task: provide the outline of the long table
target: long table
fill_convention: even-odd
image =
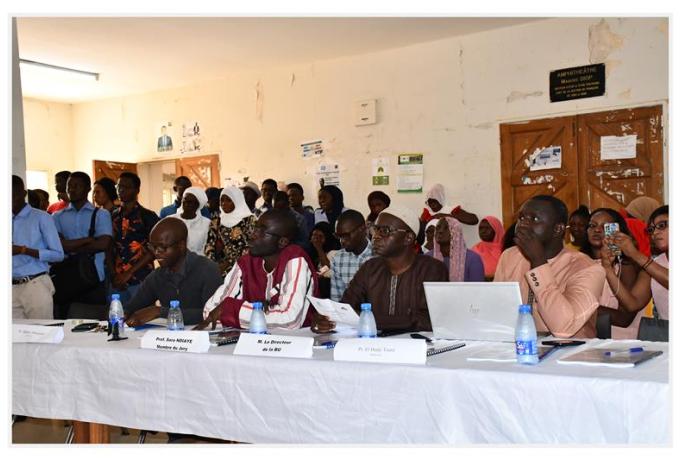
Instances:
[[[503,363],[466,361],[467,356],[490,344],[469,342],[461,349],[430,357],[426,366],[335,362],[332,350],[315,350],[313,359],[294,359],[233,356],[234,345],[213,348],[206,354],[175,353],[139,349],[142,332],[130,332],[128,341],[107,342],[105,333],[71,333],[67,323],[62,344],[12,344],[12,413],[40,418],[62,419],[148,430],[181,433],[253,443],[450,444],[491,443],[670,444],[671,405],[668,344],[642,342],[647,349],[661,349],[664,355],[631,369],[560,365],[556,360],[569,350],[559,350],[536,366]]]

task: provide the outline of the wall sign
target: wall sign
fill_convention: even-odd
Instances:
[[[585,98],[601,96],[605,93],[605,64],[594,64],[585,66],[561,69],[550,72],[550,98],[551,102],[557,102]]]

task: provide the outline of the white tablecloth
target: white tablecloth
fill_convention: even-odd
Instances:
[[[62,344],[13,344],[13,414],[44,418],[77,420],[151,430],[184,433],[255,443],[446,443],[450,444],[495,443],[669,444],[671,411],[667,344],[643,343],[646,348],[664,350],[664,355],[630,370],[559,365],[556,360],[569,350],[558,351],[537,366],[524,366],[513,363],[467,362],[465,357],[485,343],[470,343],[464,348],[429,358],[426,366],[365,364],[332,361],[332,350],[315,350],[313,359],[285,359],[232,356],[234,345],[213,348],[203,355],[139,350],[141,332],[132,332],[128,341],[109,343],[103,333],[71,333],[69,324]]]

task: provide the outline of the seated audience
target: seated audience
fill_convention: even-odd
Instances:
[[[261,195],[260,191],[257,185],[251,181],[247,181],[240,187],[243,192],[244,198],[247,205],[253,215],[256,215],[258,210],[256,206],[256,202]]]
[[[517,221],[515,221],[505,230],[505,234],[503,240],[503,245],[502,247],[503,251],[512,247],[515,246],[514,237],[515,239],[515,232]]]
[[[55,188],[57,191],[57,197],[58,201],[48,206],[47,211],[49,214],[53,214],[58,211],[67,207],[69,203],[68,196],[66,189],[66,184],[68,179],[70,175],[70,171],[61,171],[55,174]]]
[[[330,269],[332,261],[336,253],[341,248],[340,243],[335,236],[328,222],[319,222],[314,227],[309,240],[309,249],[308,253],[312,262],[316,268],[319,276],[319,298],[330,298],[330,281],[332,274]]]
[[[384,210],[389,207],[391,201],[388,195],[381,191],[374,191],[368,194],[367,201],[370,212],[366,218],[366,222],[369,226],[374,223],[380,213]]]
[[[222,280],[217,264],[187,248],[188,229],[182,220],[169,217],[159,221],[153,228],[149,237],[148,248],[160,266],[146,277],[133,297],[124,307],[127,325],[135,327],[159,317],[166,318],[172,300],[179,300],[185,324],[197,324],[203,320],[203,306],[221,284]],[[188,188],[184,195],[183,204],[187,194]],[[155,305],[156,301],[160,301],[160,306]]]
[[[649,224],[647,231],[650,236],[655,250],[660,254],[653,258],[644,254],[637,249],[632,238],[622,232],[617,233],[612,237],[605,238],[605,244],[602,249],[602,264],[609,280],[615,278],[614,265],[614,256],[606,244],[613,244],[619,247],[623,254],[632,260],[641,270],[634,284],[630,289],[622,285],[616,294],[620,306],[633,314],[644,308],[651,298],[654,302],[654,316],[663,319],[669,319],[668,287],[669,247],[669,207],[665,205],[657,209],[650,215]]]
[[[357,210],[347,210],[337,219],[337,229],[335,235],[343,248],[336,252],[331,261],[330,269],[331,275],[330,298],[335,301],[340,301],[350,281],[363,263],[373,257],[373,250],[371,242],[367,237],[366,224],[362,215]]]
[[[495,282],[512,281],[519,282],[522,295],[522,301],[533,306],[533,314],[537,331],[550,333],[557,337],[583,337],[594,338],[596,334],[596,314],[605,281],[605,274],[603,268],[583,253],[568,250],[563,247],[564,234],[568,219],[567,208],[561,200],[551,196],[538,195],[525,202],[519,211],[514,240],[516,246],[504,251],[499,261],[494,279]]]
[[[170,215],[176,214],[178,208],[181,206],[184,190],[192,186],[192,182],[188,177],[184,176],[178,176],[174,181],[173,187],[173,191],[176,192],[176,198],[173,203],[169,205],[164,207],[160,210],[159,215],[161,219]]]
[[[277,182],[273,179],[269,178],[264,180],[261,186],[261,196],[263,200],[263,204],[254,212],[255,216],[258,217],[269,210],[273,209],[273,197],[277,190]]]
[[[199,211],[204,208],[208,200],[204,191],[197,187],[189,187],[184,190],[181,207],[177,209],[177,213],[168,216],[182,220],[185,224],[188,230],[187,249],[199,255],[203,255],[211,222],[208,218],[201,215]]]
[[[606,314],[610,317],[611,329],[611,337],[617,339],[636,339],[639,324],[643,311],[638,312],[638,318],[624,309],[620,309],[614,292],[618,292],[622,285],[630,289],[634,284],[638,276],[639,267],[627,257],[623,255],[612,263],[612,271],[615,275],[607,278],[599,304],[598,315]],[[587,228],[587,239],[581,248],[581,252],[602,263],[602,255],[604,243],[604,225],[612,223],[618,224],[621,232],[630,236],[629,230],[623,217],[615,209],[605,208],[598,208],[591,214]]]
[[[244,192],[239,188],[232,186],[223,188],[220,198],[221,213],[217,228],[211,225],[205,248],[205,255],[212,260],[219,264],[220,272],[223,276],[229,272],[237,261],[247,250],[249,236],[253,229],[257,220],[251,212],[245,201]]]
[[[423,251],[427,252],[428,251],[432,251],[434,248],[434,241],[435,230],[436,226],[440,219],[431,219],[425,226],[425,242],[423,246]]]
[[[27,199],[28,203],[32,208],[36,209],[40,209],[41,203],[41,198],[39,194],[34,190],[26,190],[27,194]]]
[[[118,179],[117,189],[121,205],[112,212],[114,243],[114,270],[115,274],[112,282],[113,287],[120,295],[121,302],[125,305],[133,297],[136,290],[147,275],[153,271],[153,255],[144,249],[148,242],[150,232],[159,219],[154,212],[143,207],[138,201],[138,197],[141,185],[141,181],[136,174],[129,172],[122,172]]]
[[[484,281],[484,268],[482,260],[479,254],[467,249],[464,239],[462,229],[462,225],[455,219],[451,217],[445,217],[439,219],[435,229],[435,242],[433,250],[425,254],[443,262],[448,269],[449,281],[466,281],[479,282]]]
[[[296,222],[290,214],[276,210],[272,210],[260,216],[249,241],[250,251],[240,258],[226,277],[223,284],[205,304],[203,315],[205,319],[196,329],[203,329],[211,323],[214,329],[218,318],[223,326],[248,328],[251,315],[253,302],[262,302],[268,328],[279,328],[296,329],[310,324],[310,316],[308,295],[318,296],[316,271],[308,255],[299,246],[289,243],[296,230]]]
[[[287,185],[287,193],[288,195],[290,208],[304,217],[306,225],[306,235],[310,234],[314,225],[314,214],[313,207],[310,211],[310,208],[303,205],[304,199],[304,189],[299,183],[291,183]]]
[[[379,215],[375,224],[370,229],[375,257],[364,262],[350,282],[340,302],[351,304],[358,313],[361,303],[370,302],[378,329],[385,331],[396,330],[431,331],[431,323],[424,293],[423,281],[448,281],[448,275],[445,265],[436,259],[414,252],[414,246],[417,232],[419,228],[419,220],[416,213],[411,210],[393,205]],[[335,324],[323,316],[317,315],[313,329],[317,332],[327,332],[333,330]]]
[[[49,264],[63,261],[64,254],[55,224],[50,214],[25,204],[26,192],[23,180],[18,175],[12,175],[12,319],[53,319],[53,295],[55,291],[53,283],[49,275]]]
[[[433,218],[439,218],[451,216],[457,219],[462,223],[475,226],[478,222],[478,218],[475,214],[467,212],[459,205],[452,208],[446,204],[444,185],[440,184],[434,184],[427,193],[426,207],[423,210],[420,220],[425,223],[429,222]],[[450,213],[446,211],[451,208]]]
[[[503,250],[503,241],[505,234],[502,223],[495,216],[486,216],[480,222],[478,229],[478,233],[481,241],[471,248],[472,250],[481,256],[484,268],[485,279],[489,281],[493,279],[498,261]]]
[[[568,249],[578,251],[585,245],[588,238],[587,231],[590,216],[590,212],[586,206],[582,205],[578,207],[578,209],[571,213],[568,223],[568,237],[567,244],[564,246]]]
[[[94,182],[92,193],[93,202],[98,207],[106,210],[111,214],[116,207],[115,202],[118,198],[116,190],[116,184],[112,179],[105,177]]]
[[[205,191],[208,201],[207,207],[209,214],[207,217],[211,220],[211,225],[219,225],[220,212],[220,197],[222,189],[215,187],[208,187]]]
[[[86,173],[77,171],[71,174],[67,182],[67,192],[70,204],[64,209],[55,213],[53,217],[57,230],[59,234],[66,258],[85,253],[94,255],[94,261],[99,281],[97,285],[85,292],[77,291],[70,289],[80,281],[74,280],[66,285],[57,283],[55,287],[56,291],[54,296],[55,306],[55,318],[66,319],[70,303],[77,302],[86,304],[105,305],[107,301],[108,286],[106,284],[105,255],[112,243],[112,226],[111,215],[108,211],[96,208],[88,200],[88,194],[91,189],[90,177]],[[89,236],[91,226],[93,230],[93,236]],[[92,314],[96,317],[97,313],[93,311]]]
[[[309,236],[309,232],[307,232],[307,223],[302,215],[290,209],[288,194],[282,191],[277,191],[274,195],[273,204],[274,202],[274,209],[278,209],[290,213],[296,221],[298,230],[296,236],[292,242],[304,247],[307,244]]]
[[[345,211],[343,193],[338,187],[331,185],[325,185],[319,191],[318,196],[318,200],[320,208],[315,211],[315,224],[322,222],[329,222],[331,229],[334,229],[337,218]]]
[[[636,198],[630,202],[626,208],[622,208],[619,212],[625,219],[631,234],[635,240],[639,251],[646,256],[652,256],[650,238],[646,231],[648,220],[652,212],[661,206],[658,201],[650,197],[642,196]]]

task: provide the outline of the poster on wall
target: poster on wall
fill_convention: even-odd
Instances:
[[[404,153],[398,155],[398,168],[397,189],[398,193],[421,193],[423,185],[423,154],[417,153]]]
[[[183,154],[201,152],[201,129],[199,124],[196,120],[183,123],[182,128],[182,145],[180,151]]]
[[[156,124],[156,133],[154,137],[156,140],[156,151],[160,153],[172,152],[174,147],[173,143],[172,122],[160,122]]]
[[[339,164],[335,163],[331,164],[323,163],[319,163],[316,169],[315,174],[315,180],[317,184],[321,187],[328,185],[332,185],[340,187],[340,168]]]
[[[382,157],[378,158],[372,159],[372,185],[376,186],[385,185],[389,185],[389,158]]]
[[[561,168],[561,146],[550,146],[542,149],[538,147],[525,161],[529,167],[530,171],[534,171],[552,169],[557,169]]]
[[[310,141],[304,142],[300,144],[301,150],[302,158],[306,158],[319,157],[323,155],[323,140],[316,140],[314,141]]]
[[[600,151],[600,156],[601,160],[635,159],[636,157],[637,134],[632,135],[616,136],[601,136],[600,141],[601,148]]]

